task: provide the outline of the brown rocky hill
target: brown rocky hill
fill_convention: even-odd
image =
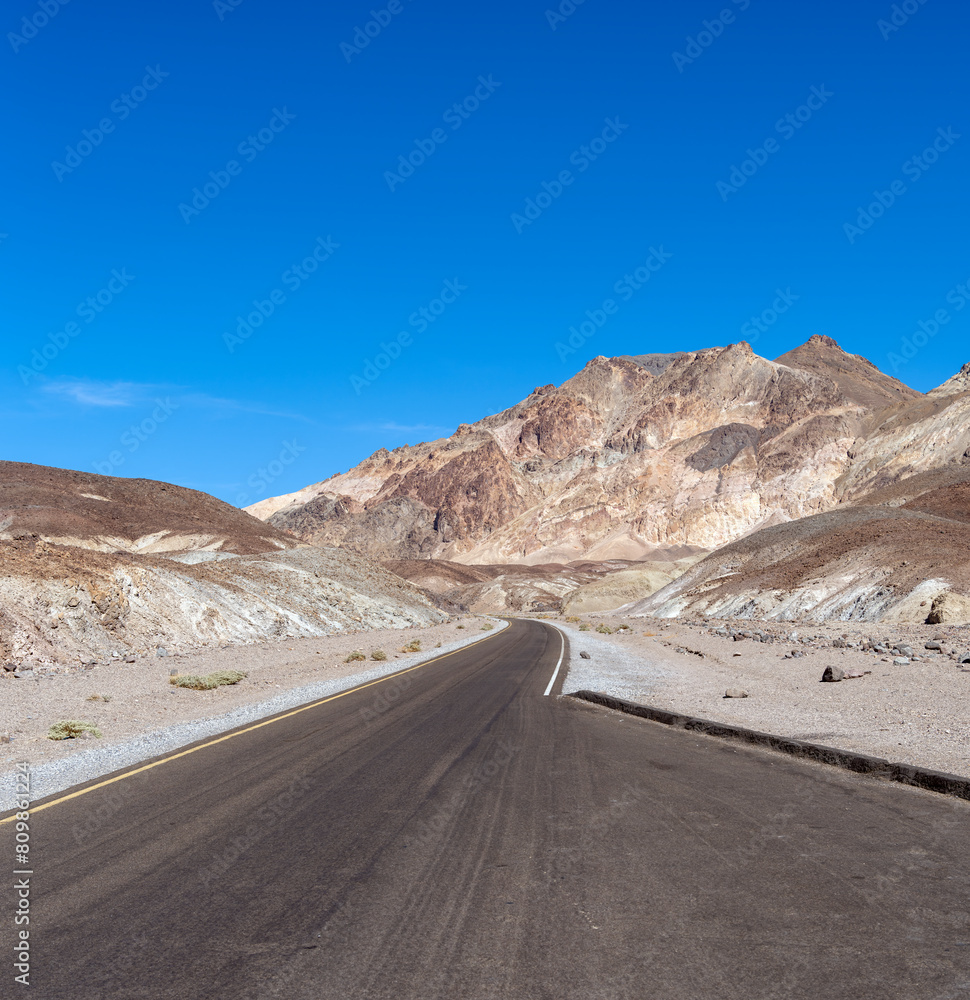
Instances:
[[[158,552],[206,550],[248,554],[291,548],[301,544],[296,538],[210,495],[170,484],[148,480],[121,478],[0,460],[0,542],[33,536],[51,542],[109,552]]]
[[[761,528],[830,510],[844,501],[847,489],[870,490],[881,479],[902,478],[918,456],[882,467],[865,450],[875,431],[883,434],[884,444],[920,437],[923,418],[907,407],[946,408],[877,370],[869,361],[843,352],[829,337],[817,337],[775,362],[760,357],[745,343],[673,355],[594,359],[564,385],[539,387],[519,405],[457,430],[450,438],[376,453],[352,470],[292,494],[255,504],[249,511],[310,543],[344,546],[379,560],[439,559],[466,564],[565,564],[616,559],[664,561],[672,550],[710,551]],[[895,429],[882,426],[885,413],[896,421]]]
[[[967,623],[970,611],[970,466],[918,475],[832,511],[761,530],[719,549],[657,593],[622,609],[636,615],[797,620],[845,620]]]
[[[305,545],[290,535],[206,494],[160,482],[117,478],[11,462],[0,462],[0,666],[31,663],[65,667],[111,656],[154,655],[158,646],[177,652],[208,644],[233,644],[431,623],[448,617],[421,590],[379,566],[350,553]]]
[[[46,664],[67,667],[132,654],[155,656],[159,647],[172,654],[207,645],[238,644],[428,624],[448,618],[412,584],[348,552],[311,547],[251,555],[199,553],[174,558],[55,545],[34,538],[0,542],[0,665]]]

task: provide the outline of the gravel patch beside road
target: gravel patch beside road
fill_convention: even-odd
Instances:
[[[673,712],[970,777],[970,665],[949,654],[970,650],[970,629],[966,626],[841,622],[800,624],[756,621],[681,621],[594,613],[581,618],[592,627],[590,632],[549,619],[569,634],[572,656],[563,691],[591,690]],[[838,683],[822,683],[823,671],[830,665],[850,676]],[[762,632],[766,640],[713,634],[730,629]],[[885,653],[863,649],[870,637],[890,640]],[[627,626],[632,630],[605,635],[591,631],[600,623],[612,628]],[[890,648],[893,642],[908,643],[914,656],[900,656]],[[727,690],[747,692],[748,697],[725,697]],[[939,638],[940,651],[924,648]],[[592,655],[588,662],[578,656],[584,648]]]

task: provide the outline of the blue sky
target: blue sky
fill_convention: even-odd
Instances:
[[[968,107],[962,9],[954,0],[781,4],[755,0],[690,0],[674,5],[588,0],[578,5],[502,0],[462,7],[437,0],[269,5],[265,0],[67,3],[18,0],[5,8],[0,56],[7,137],[0,265],[6,351],[0,377],[5,459],[178,482],[241,504],[287,492],[351,467],[376,449],[433,438],[519,401],[537,385],[562,382],[595,356],[691,349],[747,339],[771,358],[822,332],[923,391],[934,387],[970,359],[967,229]]]

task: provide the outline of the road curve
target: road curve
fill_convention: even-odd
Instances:
[[[520,620],[489,640],[412,671],[56,804],[33,815],[32,998],[94,997],[157,1000],[308,998],[315,1000],[641,1000],[809,998],[816,1000],[970,997],[970,809],[966,803],[675,730],[559,698],[562,671],[550,697],[543,696],[561,651],[561,634],[544,623]],[[9,823],[0,832],[12,845]]]

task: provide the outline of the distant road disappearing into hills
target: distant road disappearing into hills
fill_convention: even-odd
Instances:
[[[157,1000],[304,998],[316,1000],[625,1000],[950,998],[970,995],[970,811],[966,803],[691,734],[559,698],[563,675],[544,697],[561,650],[561,633],[541,622],[517,620],[506,631],[418,668],[207,744],[194,751],[34,812],[32,820],[32,998],[88,997]]]

